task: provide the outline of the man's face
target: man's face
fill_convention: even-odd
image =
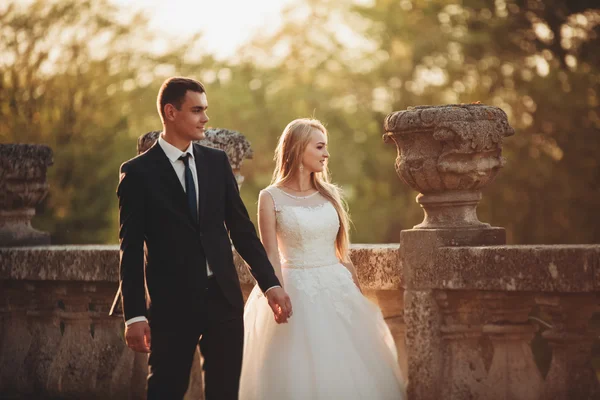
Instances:
[[[191,141],[204,139],[205,135],[205,126],[209,119],[207,113],[208,104],[207,100],[206,93],[200,93],[188,90],[185,95],[184,100],[179,110],[175,109],[173,116],[173,121],[177,135],[182,139]]]

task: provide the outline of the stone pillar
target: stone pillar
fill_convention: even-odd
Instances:
[[[50,234],[33,229],[31,225],[31,220],[35,214],[35,207],[46,197],[48,190],[48,185],[46,181],[46,170],[52,163],[52,151],[49,147],[41,145],[19,144],[0,144],[0,246],[7,247],[50,244]]]
[[[478,295],[464,291],[456,293],[439,284],[435,275],[428,275],[423,271],[436,271],[436,251],[443,246],[472,246],[505,244],[505,229],[480,222],[475,210],[481,197],[481,189],[491,182],[505,163],[501,155],[503,138],[514,134],[505,114],[500,108],[477,104],[464,105],[428,106],[414,107],[388,115],[384,123],[384,141],[396,144],[398,152],[395,167],[400,179],[419,192],[416,200],[424,210],[424,221],[412,229],[400,232],[400,260],[405,280],[405,303],[406,339],[408,362],[408,396],[412,400],[480,398],[484,393],[486,372],[481,345],[484,321],[481,314],[482,302]]]
[[[545,331],[542,335],[549,343],[553,350],[553,354],[549,372],[546,378],[545,389],[541,399],[546,400],[573,399],[590,400],[600,398],[600,384],[591,363],[592,347],[594,339],[598,337],[598,332],[592,332],[590,325],[590,320],[597,307],[600,296],[596,293],[582,294],[547,295],[537,297],[536,301],[540,306],[542,310],[551,316],[552,328]]]

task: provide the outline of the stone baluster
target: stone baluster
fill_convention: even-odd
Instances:
[[[21,366],[23,376],[27,377],[28,387],[23,389],[26,393],[30,391],[34,393],[45,393],[47,389],[50,368],[62,341],[63,337],[60,326],[59,311],[63,306],[60,293],[52,281],[30,281],[27,285],[29,295],[33,300],[27,313],[29,330],[31,335],[31,345],[26,358]]]
[[[485,397],[491,400],[525,400],[538,399],[541,393],[543,385],[543,379],[535,362],[530,343],[537,329],[529,321],[528,317],[535,304],[531,294],[504,292],[485,292],[481,295],[487,322],[483,327],[483,331],[490,339],[494,348],[493,355],[486,382]]]
[[[56,292],[59,297],[60,306],[57,311],[62,339],[51,364],[48,375],[48,394],[59,397],[64,393],[86,398],[96,391],[96,378],[98,371],[98,361],[99,355],[92,336],[91,327],[92,320],[89,313],[90,295],[86,293],[84,285],[61,283],[55,283]]]
[[[20,369],[29,351],[32,340],[32,336],[29,331],[26,314],[30,306],[30,299],[27,288],[28,284],[21,282],[0,281],[0,393],[12,394],[19,393],[24,389],[30,392],[30,388],[25,387],[27,383],[26,377],[21,373]],[[4,366],[12,366],[8,369]]]
[[[440,398],[451,400],[458,400],[470,398],[475,399],[481,398],[487,393],[484,383],[487,375],[482,355],[481,344],[483,319],[482,310],[479,294],[475,292],[459,291],[438,291],[435,296],[441,311],[442,319],[441,332],[443,365],[442,372],[442,385],[440,393]]]
[[[535,298],[542,311],[550,315],[552,327],[542,334],[553,350],[552,360],[541,400],[554,400],[565,399],[590,400],[600,398],[600,384],[591,363],[591,350],[594,339],[598,337],[598,332],[593,332],[590,327],[590,320],[593,314],[598,308],[599,297],[598,293],[583,294],[541,295]]]
[[[50,244],[50,234],[33,229],[31,225],[31,220],[35,214],[35,208],[45,197],[48,191],[48,185],[46,181],[46,171],[48,166],[52,165],[52,151],[49,147],[41,145],[17,144],[0,144],[0,246],[18,246]]]
[[[98,356],[98,373],[96,377],[96,395],[100,398],[145,398],[145,382],[137,386],[132,384],[134,371],[133,367],[136,354],[127,347],[123,339],[124,326],[122,320],[108,315],[114,294],[114,285],[89,283],[84,285],[84,291],[89,297],[90,301],[88,307],[91,320],[90,331],[94,345],[94,351]]]

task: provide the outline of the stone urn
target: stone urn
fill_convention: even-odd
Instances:
[[[384,123],[385,133],[383,137],[385,142],[394,142],[399,150],[395,165],[398,176],[408,185],[420,193],[416,200],[424,210],[424,220],[413,229],[487,229],[489,225],[479,221],[475,210],[481,198],[481,189],[491,182],[505,163],[501,154],[503,138],[514,134],[514,130],[509,124],[505,112],[497,107],[480,104],[454,104],[456,105],[410,107],[406,110],[392,113],[387,116]]]
[[[48,146],[27,144],[0,144],[0,246],[4,247],[19,246],[42,245],[50,243],[50,235],[45,232],[38,231],[31,226],[31,220],[35,214],[35,207],[44,199],[48,192],[48,185],[46,179],[47,168],[53,164],[53,152]]]

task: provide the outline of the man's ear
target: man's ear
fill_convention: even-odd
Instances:
[[[165,119],[171,121],[173,121],[175,118],[175,114],[177,110],[173,104],[167,103],[164,107],[164,111]]]

